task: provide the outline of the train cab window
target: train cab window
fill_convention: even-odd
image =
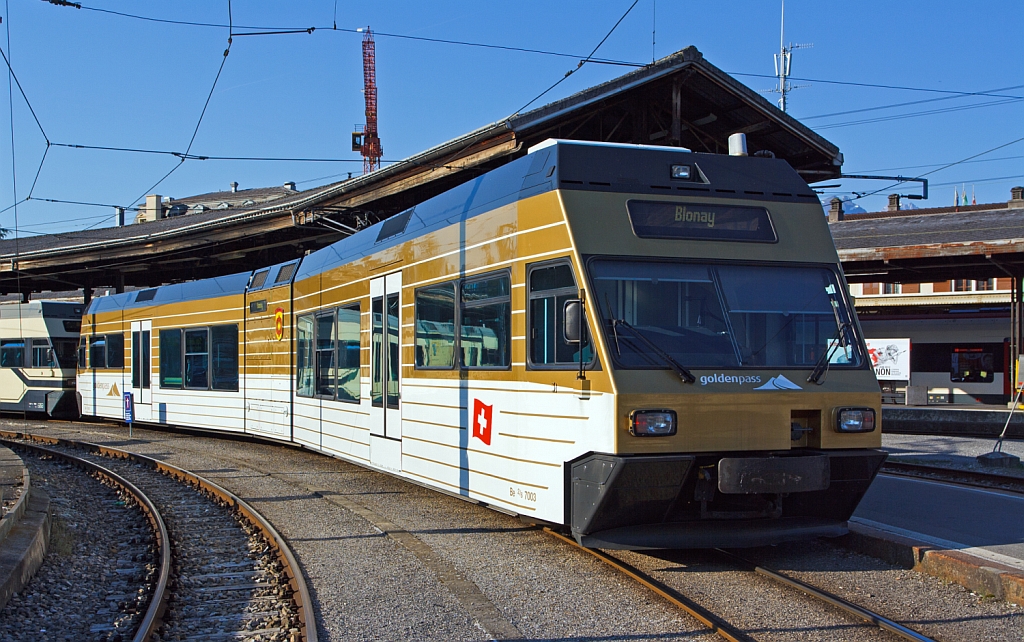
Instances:
[[[53,339],[53,351],[59,367],[72,369],[76,367],[77,363],[76,348],[76,342],[72,339]]]
[[[297,318],[296,344],[296,395],[303,397],[313,397],[315,389],[314,378],[314,353],[313,349],[314,331],[313,315],[304,315]]]
[[[995,357],[993,352],[980,347],[954,347],[951,353],[951,359],[950,378],[952,382],[973,383],[991,383],[994,379]]]
[[[455,282],[417,290],[415,296],[416,368],[427,368],[450,369],[454,367],[456,314],[455,309]]]
[[[335,395],[336,369],[336,339],[335,332],[336,328],[334,313],[316,316],[316,396],[333,399]]]
[[[510,277],[507,273],[499,276],[491,276],[464,282],[461,290],[460,343],[461,365],[468,368],[506,368],[510,366],[510,328],[511,322]]]
[[[215,390],[238,391],[238,325],[232,325],[215,326],[210,329],[210,354],[212,365],[211,371],[212,375],[211,388]]]
[[[360,309],[359,304],[343,307],[338,310],[337,329],[337,399],[341,401],[360,402],[360,371],[361,355],[360,332]]]
[[[124,336],[121,334],[106,335],[106,366],[109,368],[124,368]]]
[[[0,340],[0,367],[12,368],[25,366],[25,341],[22,339],[7,339],[5,340]]]
[[[181,388],[183,383],[182,370],[182,331],[178,329],[161,330],[159,334],[159,350],[160,384],[161,388]]]
[[[102,335],[89,337],[89,350],[90,352],[89,361],[91,369],[106,368],[106,337]]]
[[[209,337],[207,328],[185,330],[185,339],[184,384],[186,388],[203,389],[209,389]]]
[[[565,342],[563,337],[564,305],[567,300],[578,298],[579,294],[571,267],[568,263],[531,265],[528,272],[529,324],[528,338],[529,344],[529,366],[547,368],[556,367],[573,368],[579,363],[579,353],[576,346]],[[592,358],[589,340],[584,346],[584,361],[589,362]]]

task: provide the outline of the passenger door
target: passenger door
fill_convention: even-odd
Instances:
[[[399,272],[371,280],[370,284],[371,336],[371,398],[370,419],[371,423],[370,458],[372,463],[393,470],[401,470],[402,413],[401,408],[401,375],[402,361],[401,338],[401,294],[402,276]]]
[[[135,407],[135,419],[142,421],[151,421],[151,372],[152,320],[131,321],[131,377],[129,390],[133,395]]]
[[[292,435],[292,404],[291,383],[292,379],[291,338],[291,291],[292,279],[298,263],[292,262],[259,271],[255,274],[246,295],[244,357],[245,431],[291,440]]]

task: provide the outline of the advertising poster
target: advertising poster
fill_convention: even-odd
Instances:
[[[895,339],[870,339],[866,339],[869,354],[877,379],[881,381],[892,380],[910,381],[910,360],[911,342],[909,338]]]

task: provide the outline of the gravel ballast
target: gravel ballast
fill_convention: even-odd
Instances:
[[[149,453],[214,480],[253,503],[289,540],[308,578],[323,639],[488,639],[458,596],[416,555],[358,515],[329,500],[332,495],[355,502],[418,538],[445,564],[473,583],[507,621],[526,638],[563,639],[718,639],[695,621],[605,565],[514,518],[391,477],[313,453],[270,445],[136,429],[137,440],[127,444],[126,430],[113,424],[37,424],[30,427],[41,433],[115,445],[145,454]],[[764,554],[781,555],[769,565],[833,592],[860,601],[858,590],[880,598],[867,598],[863,604],[910,626],[927,625],[936,639],[1022,639],[1024,609],[980,598],[931,578],[817,542],[767,549]],[[894,639],[889,635],[744,571],[693,552],[694,559],[626,553],[624,559],[695,598],[710,609],[750,631],[758,640],[807,640]],[[30,424],[3,421],[11,429],[29,430]]]

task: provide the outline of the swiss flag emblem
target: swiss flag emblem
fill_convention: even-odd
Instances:
[[[474,399],[473,412],[473,437],[479,438],[484,444],[491,445],[492,423],[492,413],[493,405],[487,405],[483,403],[478,399]]]

